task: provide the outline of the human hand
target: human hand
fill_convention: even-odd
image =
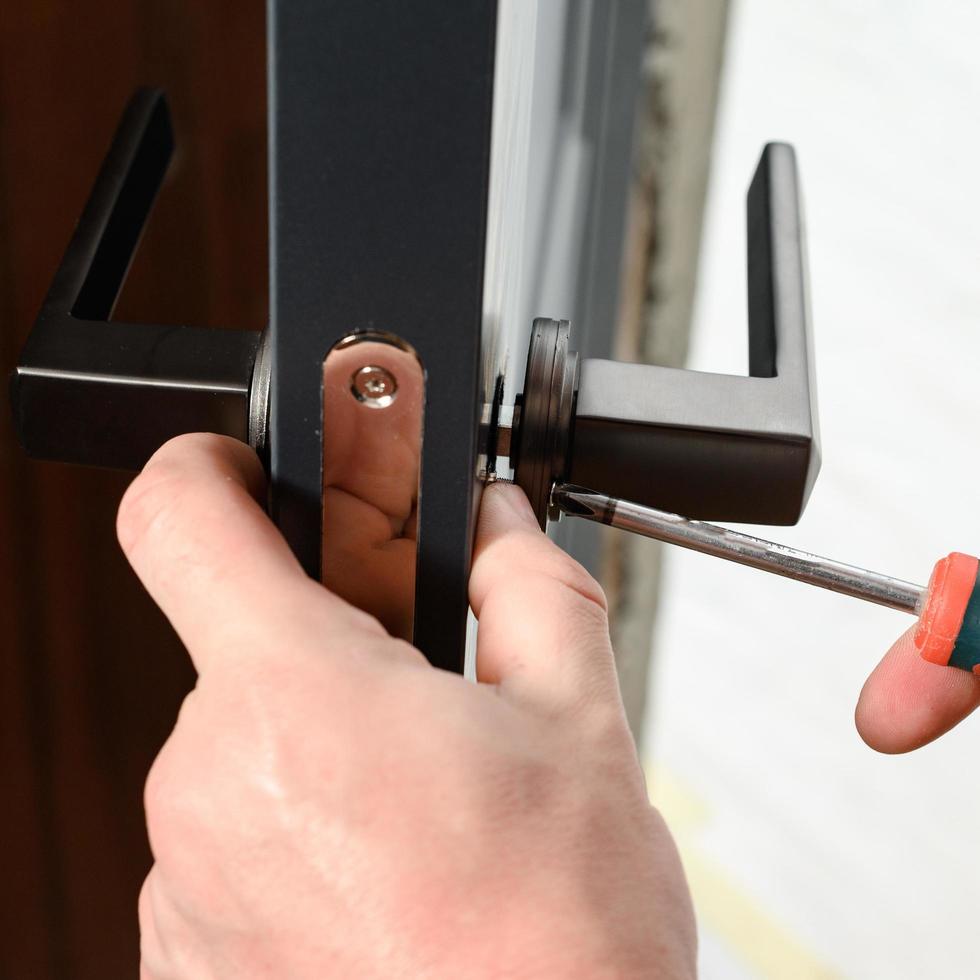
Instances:
[[[917,627],[913,626],[898,639],[869,677],[862,690],[855,713],[856,724],[861,737],[873,748],[884,753],[902,753],[921,747],[947,732],[971,713],[980,703],[980,677],[959,669],[938,666],[922,659],[912,640]]]
[[[377,621],[308,579],[259,505],[263,471],[249,448],[223,437],[195,435],[176,438],[157,453],[129,489],[119,511],[119,538],[130,562],[183,640],[200,676],[147,780],[147,826],[155,861],[139,900],[143,978],[376,977],[694,977],[696,940],[688,892],[669,832],[650,805],[618,694],[602,593],[586,572],[542,535],[520,490],[500,484],[486,489],[470,585],[471,603],[480,620],[477,685],[430,667],[413,647],[386,634]]]

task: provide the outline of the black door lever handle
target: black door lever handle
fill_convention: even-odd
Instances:
[[[567,346],[568,325],[551,320],[536,320],[523,398],[516,476],[529,495],[543,524],[551,487],[558,478],[614,496],[699,519],[768,524],[793,524],[800,518],[817,475],[820,461],[803,222],[795,154],[789,144],[767,144],[747,194],[749,377],[741,377],[603,360],[583,360],[577,378]]]
[[[173,150],[173,137],[165,97],[158,90],[140,89],[127,106],[101,170],[10,381],[17,435],[29,454],[40,458],[137,470],[164,441],[186,431],[213,431],[249,441],[249,405],[253,371],[261,335],[254,331],[122,323],[109,320]]]

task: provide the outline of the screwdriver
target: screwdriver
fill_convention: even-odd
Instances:
[[[580,517],[745,565],[916,615],[919,619],[913,641],[922,658],[932,663],[964,669],[980,676],[980,588],[977,581],[979,559],[956,551],[936,563],[928,584],[924,587],[704,522],[689,520],[681,516],[605,495],[571,484],[557,484],[552,490],[552,502],[566,515]]]

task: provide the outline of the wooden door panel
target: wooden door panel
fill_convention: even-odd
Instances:
[[[128,475],[27,461],[16,445],[7,408],[0,412],[0,664],[4,898],[0,906],[0,976],[42,978],[135,976],[138,955],[136,896],[150,862],[140,801],[145,773],[194,677],[179,643],[126,566],[114,539],[114,514]],[[179,150],[120,301],[119,318],[249,328],[264,327],[267,310],[264,21],[262,0],[88,0],[8,0],[0,26],[0,371],[7,376],[30,327],[127,99],[137,84],[161,85],[170,96]]]

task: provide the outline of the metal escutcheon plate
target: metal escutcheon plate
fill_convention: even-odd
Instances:
[[[417,523],[424,386],[423,369],[414,351],[396,337],[379,333],[361,333],[345,338],[327,354],[323,372],[324,417],[323,476],[323,582],[331,591],[377,618],[392,635],[411,641],[413,632],[417,544]]]

